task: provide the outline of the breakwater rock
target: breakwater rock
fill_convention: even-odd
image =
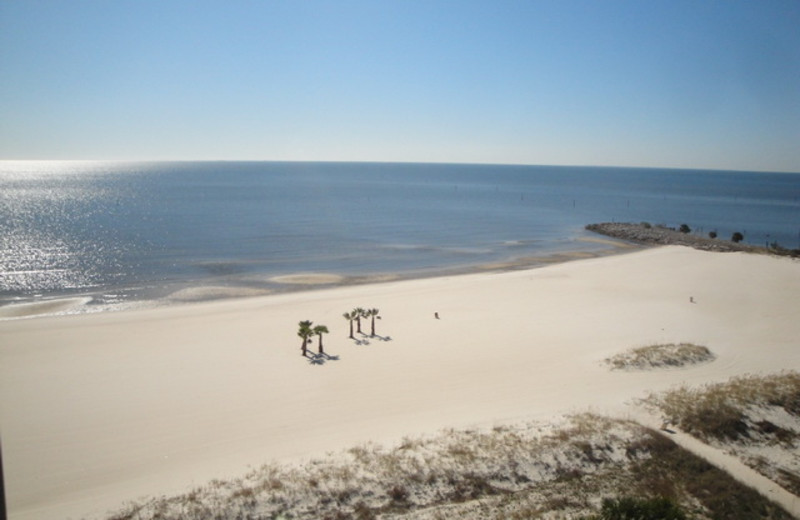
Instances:
[[[709,251],[728,252],[740,251],[751,252],[766,252],[765,248],[738,243],[722,239],[712,239],[660,226],[652,226],[648,224],[618,223],[598,223],[586,225],[587,230],[618,239],[649,245],[681,245]]]

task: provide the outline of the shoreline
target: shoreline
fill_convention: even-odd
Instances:
[[[156,296],[151,298],[139,298],[104,301],[107,292],[116,293],[130,291],[124,288],[111,288],[98,292],[43,296],[38,298],[23,298],[0,305],[0,321],[56,316],[129,311],[272,295],[401,281],[465,275],[487,272],[503,272],[533,269],[588,258],[596,258],[625,253],[647,248],[671,245],[685,246],[704,251],[723,252],[739,252],[797,257],[800,250],[792,250],[773,244],[767,247],[735,242],[721,238],[708,238],[692,233],[684,233],[671,228],[643,223],[603,222],[588,224],[583,229],[591,234],[570,238],[572,244],[597,244],[599,248],[569,248],[565,251],[549,250],[540,255],[511,258],[492,262],[405,271],[381,272],[359,275],[323,271],[288,273],[250,277],[258,282],[245,283],[229,280],[212,278],[185,282],[170,282],[156,290],[154,284],[148,291]]]
[[[51,316],[92,314],[168,307],[273,295],[402,281],[465,275],[489,272],[505,272],[540,268],[560,263],[589,258],[597,258],[630,252],[647,246],[632,244],[623,240],[599,236],[574,237],[575,247],[566,251],[546,252],[541,255],[512,258],[508,260],[479,264],[360,275],[350,275],[331,272],[298,272],[264,277],[264,281],[255,286],[232,283],[211,279],[204,283],[168,284],[175,289],[151,299],[136,299],[108,304],[103,303],[96,293],[45,297],[0,305],[0,322],[19,319],[29,319]],[[597,244],[594,248],[580,247],[581,244]]]
[[[0,322],[0,408],[9,510],[14,520],[99,516],[141,497],[184,492],[218,478],[233,478],[270,461],[296,461],[370,442],[393,443],[401,438],[446,430],[552,419],[587,410],[615,417],[631,414],[630,401],[674,386],[724,380],[737,375],[774,372],[800,364],[797,348],[800,279],[797,262],[776,257],[735,253],[722,255],[676,246],[666,246],[527,269],[348,286],[124,312]],[[610,370],[603,359],[646,344],[687,341],[705,344],[717,358],[712,362],[670,371],[630,372]],[[330,327],[324,341],[328,359],[301,358],[296,326],[301,319]],[[356,306],[377,307],[383,315],[373,339],[367,333],[350,340],[342,313]]]

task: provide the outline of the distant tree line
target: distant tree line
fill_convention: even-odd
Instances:
[[[730,240],[735,243],[739,243],[744,239],[744,235],[741,232],[737,231],[733,232]],[[678,231],[685,234],[691,233],[692,231],[689,225],[685,223],[682,223],[679,228]],[[708,234],[709,238],[716,239],[718,235],[716,230],[711,230]]]
[[[796,256],[800,256],[800,249],[790,249],[782,246],[776,241],[766,244],[766,248],[771,252],[779,255]],[[742,232],[736,231],[732,233],[730,240],[735,243],[739,243],[744,240],[745,236]],[[682,233],[690,233],[691,229],[688,224],[680,224],[679,231]],[[718,235],[716,230],[711,230],[708,234],[709,239],[716,239]]]

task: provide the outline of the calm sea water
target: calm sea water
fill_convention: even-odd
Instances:
[[[783,174],[622,168],[356,163],[199,162],[147,163],[69,162],[26,162],[0,161],[0,305],[72,296],[87,296],[98,310],[140,299],[158,299],[185,286],[276,288],[270,277],[305,272],[324,272],[355,276],[395,273],[414,275],[574,250],[588,250],[604,246],[581,241],[586,223],[605,221],[646,221],[676,226],[685,223],[702,234],[715,229],[723,239],[740,230],[751,244],[777,243],[800,248],[800,174]]]

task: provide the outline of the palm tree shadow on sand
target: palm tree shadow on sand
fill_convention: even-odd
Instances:
[[[326,353],[319,353],[315,354],[310,354],[308,357],[309,363],[313,365],[323,365],[330,361],[337,361],[340,359],[338,355],[333,356]]]
[[[392,338],[390,336],[370,335],[362,334],[362,338],[358,339],[354,338],[354,341],[357,346],[367,345],[371,345],[371,340],[383,341],[385,342],[392,341]]]

